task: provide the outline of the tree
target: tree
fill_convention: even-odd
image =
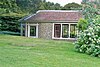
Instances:
[[[96,7],[100,9],[100,0],[82,0],[82,4],[93,3],[97,6]]]
[[[87,3],[83,8],[83,12],[84,18],[88,20],[88,22],[92,22],[93,21],[93,17],[94,19],[97,15],[97,12],[100,11],[99,9],[95,8],[94,9],[94,4],[92,3]]]
[[[78,10],[82,9],[82,6],[78,4],[73,2],[74,3],[69,3],[64,6],[63,9],[66,10]]]
[[[19,8],[16,3],[16,0],[1,0],[0,3],[0,12],[2,13],[3,10],[4,12],[4,13],[17,12],[20,12],[18,11],[19,9]]]
[[[46,8],[45,9],[46,1],[44,0],[41,2],[40,2],[39,6],[39,10],[45,10]]]
[[[60,3],[59,5],[58,3],[54,4],[53,2],[44,2],[44,1],[40,3],[40,5],[39,9],[44,10],[57,10],[61,9]]]
[[[55,5],[53,2],[46,2],[46,0],[0,0],[0,30],[10,31],[19,32],[20,23],[18,23],[18,20],[24,16],[27,16],[25,15],[36,13],[36,11],[41,10],[39,9],[44,10],[56,10],[61,8],[60,4],[56,3]]]
[[[62,8],[60,4],[58,3],[57,2],[54,6],[55,10],[60,10]]]
[[[41,1],[42,3],[42,0],[16,0],[17,5],[21,8],[22,12],[23,12],[27,13],[25,12],[30,13],[35,13],[38,9]]]

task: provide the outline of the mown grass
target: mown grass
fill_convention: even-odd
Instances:
[[[74,47],[74,46],[71,42],[63,41],[47,40],[42,39],[38,39],[23,37],[16,36],[4,35],[0,35],[0,67],[100,67],[100,58],[93,57],[85,54],[75,52]]]

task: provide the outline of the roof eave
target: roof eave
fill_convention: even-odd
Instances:
[[[21,23],[27,23],[25,22],[32,23],[66,23],[64,22],[74,23],[72,22],[76,23],[79,21],[77,20],[69,21],[71,20],[67,21],[24,21]]]

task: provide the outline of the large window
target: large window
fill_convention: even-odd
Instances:
[[[77,36],[77,31],[76,24],[54,24],[54,34],[53,32],[54,36],[52,37],[57,38],[76,38]]]
[[[73,38],[77,37],[77,31],[76,24],[71,24],[70,27],[70,37]]]
[[[69,37],[68,33],[69,35],[69,25],[67,24],[62,24],[62,38],[68,38]]]
[[[61,33],[60,35],[61,31],[61,25],[59,24],[55,24],[54,27],[54,37],[59,38],[60,38],[60,37]]]

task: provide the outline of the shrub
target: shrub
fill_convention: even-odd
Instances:
[[[21,18],[19,17],[14,17],[4,16],[0,16],[0,30],[3,31],[9,31],[16,32],[20,32],[20,23],[17,21]]]
[[[84,16],[84,19],[80,19],[80,21],[78,23],[79,35],[77,41],[75,43],[75,47],[78,52],[80,52],[88,54],[93,56],[100,57],[100,16],[98,12],[100,12],[100,10],[96,8],[93,7],[94,3],[86,3],[83,8],[84,10],[82,12]],[[87,21],[83,20],[86,19]],[[87,23],[88,22],[88,25]]]
[[[19,36],[21,34],[19,32],[15,32],[7,31],[0,31],[0,34],[4,34],[11,35],[15,35]]]
[[[88,23],[86,20],[81,18],[78,22],[78,25],[77,26],[79,31],[83,31],[83,30],[87,29]]]
[[[82,32],[79,33],[78,39],[75,43],[75,47],[77,51],[84,53],[86,53],[93,56],[99,57],[100,55],[100,24],[98,23],[94,23],[90,25],[89,25],[87,29]]]

